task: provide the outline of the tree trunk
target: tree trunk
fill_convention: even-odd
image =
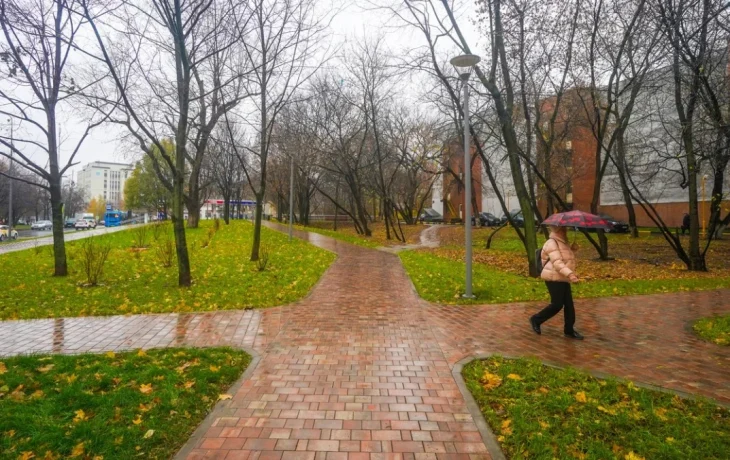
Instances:
[[[54,265],[54,276],[66,276],[68,272],[64,238],[63,204],[61,200],[61,188],[60,179],[54,180],[50,185],[51,205],[53,228],[53,243]]]
[[[262,219],[263,197],[263,193],[258,193],[260,194],[256,194],[256,206],[255,210],[254,231],[252,249],[250,260],[253,261],[257,261],[259,258],[259,251],[261,239],[261,225]]]
[[[172,215],[178,265],[178,285],[181,287],[186,287],[191,285],[191,271],[186,240],[183,199],[184,177],[180,174],[184,169],[184,155],[179,154],[176,160],[178,171],[177,177],[174,177],[174,185],[172,211]]]
[[[188,200],[186,200],[186,207],[188,211],[187,228],[198,228],[201,215],[201,206],[199,198],[199,191],[190,194]]]
[[[225,198],[224,196],[224,221],[227,226],[230,222],[229,223],[230,217],[230,196],[226,196]]]
[[[624,139],[624,132],[622,131],[616,136],[616,154],[617,152],[616,164],[621,188],[624,201],[628,215],[628,223],[630,230],[631,238],[638,238],[638,227],[636,221],[636,213],[634,207],[633,202],[626,177],[626,155]]]

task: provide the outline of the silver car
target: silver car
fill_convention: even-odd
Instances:
[[[40,220],[42,221],[37,221],[32,224],[31,226],[31,230],[52,230],[53,225],[51,221],[45,220]]]

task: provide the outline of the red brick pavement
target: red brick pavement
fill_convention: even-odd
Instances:
[[[338,254],[338,258],[308,298],[293,305],[268,310],[0,322],[0,356],[32,352],[70,353],[168,346],[209,346],[222,344],[250,348],[261,354],[259,364],[233,397],[225,411],[213,413],[213,424],[189,452],[188,458],[214,458],[339,459],[343,460],[489,458],[480,435],[450,372],[462,357],[485,353],[527,355],[680,390],[689,391],[730,403],[730,350],[694,339],[688,325],[699,316],[730,312],[730,292],[724,291],[577,301],[578,327],[588,338],[579,343],[562,337],[559,319],[545,325],[543,336],[535,336],[526,320],[540,305],[533,304],[473,307],[449,307],[433,305],[419,299],[397,258],[393,254],[356,247],[314,234],[297,234]]]

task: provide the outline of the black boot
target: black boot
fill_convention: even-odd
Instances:
[[[578,340],[583,340],[584,338],[581,334],[574,330],[571,332],[566,332],[564,333],[566,337],[572,338]]]
[[[541,329],[540,324],[536,321],[534,317],[530,317],[530,324],[534,332],[538,334],[539,335],[541,335]]]

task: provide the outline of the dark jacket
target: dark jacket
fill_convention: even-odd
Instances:
[[[690,218],[689,214],[685,214],[683,219],[682,226],[684,228],[689,228],[690,226]]]

